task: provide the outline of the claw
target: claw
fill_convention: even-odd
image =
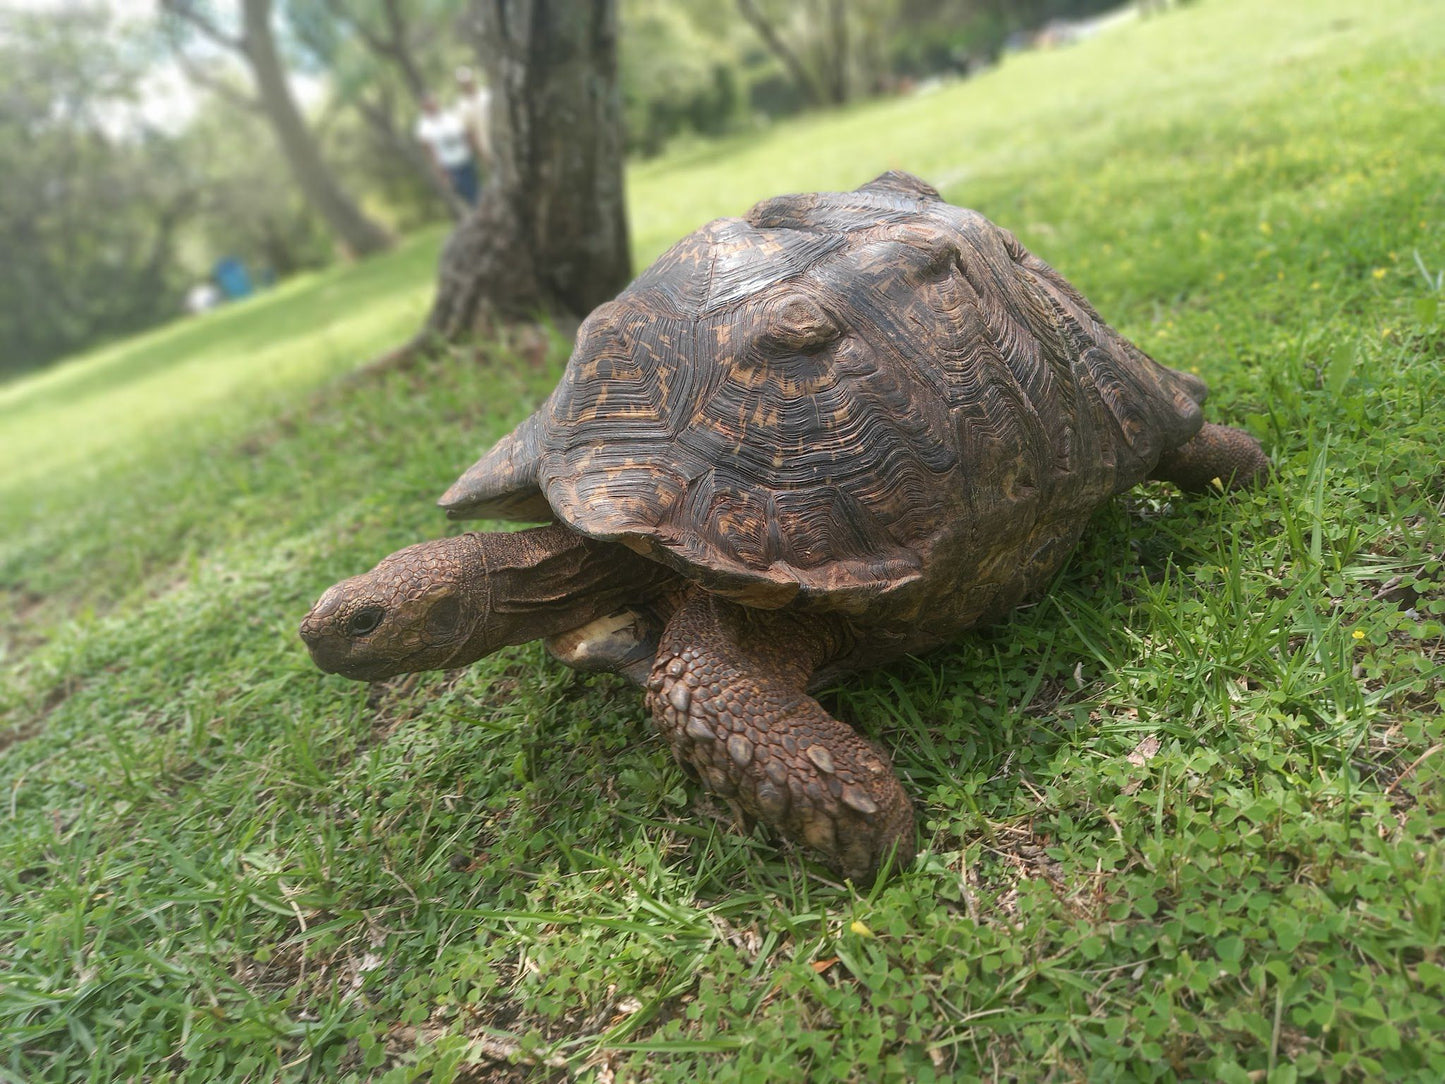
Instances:
[[[864,815],[871,815],[878,812],[878,806],[869,795],[858,786],[851,784],[847,784],[842,788],[841,800],[852,809]]]

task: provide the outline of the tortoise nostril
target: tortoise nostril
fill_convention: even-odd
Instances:
[[[299,628],[299,635],[307,644],[311,644],[323,637],[326,631],[328,624],[319,604],[304,616]]]

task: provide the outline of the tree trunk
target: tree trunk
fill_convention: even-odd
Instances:
[[[363,256],[387,248],[392,241],[385,230],[366,216],[340,187],[324,159],[293,98],[270,24],[272,0],[243,0],[244,49],[254,76],[260,103],[281,146],[286,161],[309,202],[324,219],[344,248],[353,256]]]
[[[491,317],[529,317],[545,312],[580,317],[619,292],[631,277],[624,198],[621,106],[616,67],[617,0],[473,0],[479,53],[492,93],[491,117],[495,167],[475,211],[454,230],[441,255],[437,295],[425,331],[451,339],[480,327]]]

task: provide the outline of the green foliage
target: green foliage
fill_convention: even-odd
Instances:
[[[253,268],[284,277],[325,266],[334,258],[334,239],[297,189],[272,132],[259,115],[212,100],[206,103],[178,139],[180,158],[197,195],[197,213],[182,241],[180,259],[195,278],[206,278],[215,259],[225,255],[234,256]]]
[[[624,109],[624,131],[628,150],[646,155],[658,154],[670,139],[684,132],[714,136],[727,130],[738,118],[740,109],[738,29],[734,24],[710,31],[698,22],[704,16],[691,5],[668,0],[628,0],[622,6],[622,30],[619,40],[619,77]]]
[[[0,268],[0,379],[103,337],[134,331],[174,312],[180,295],[172,261],[178,229],[195,208],[195,195],[181,175],[175,142],[159,132],[119,130],[116,106],[136,97],[145,57],[98,12],[40,14],[0,12],[0,156],[0,250],[6,254]]]
[[[889,29],[887,47],[889,68],[894,75],[925,76],[940,72],[966,70],[977,63],[993,61],[1001,54],[1011,34],[1035,32],[1053,19],[1080,19],[1121,5],[1111,0],[907,0],[898,0],[899,12]]]
[[[179,311],[185,287],[207,277],[219,256],[237,256],[256,271],[283,277],[331,263],[336,241],[299,189],[262,112],[236,103],[249,99],[248,79],[220,49],[175,20],[113,19],[100,10],[75,10],[0,15],[0,174],[0,244],[9,257],[0,268],[0,379],[53,360],[64,353],[162,322]],[[443,32],[459,13],[461,0],[347,4],[344,22],[319,0],[278,4],[283,20],[282,45],[294,73],[327,80],[330,96],[318,124],[328,157],[377,215],[403,228],[414,228],[447,214],[412,135],[416,95],[394,63],[363,44],[361,29],[379,35],[385,9],[397,11],[415,78],[450,96],[454,67],[472,53],[468,45]],[[190,62],[219,93],[184,83],[165,35],[196,51]],[[166,92],[181,99],[161,122],[153,119]],[[182,89],[155,80],[163,72]]]
[[[306,44],[299,61],[326,75],[330,121],[324,126],[324,143],[330,160],[399,231],[448,217],[448,211],[438,192],[424,154],[412,133],[424,93],[431,92],[445,105],[456,99],[454,70],[460,65],[476,65],[475,49],[465,35],[455,32],[465,22],[466,0],[354,0],[342,6],[331,0],[289,0],[284,11],[293,41]]]
[[[824,701],[890,748],[918,807],[924,854],[907,874],[862,896],[830,883],[799,856],[730,831],[669,760],[628,685],[559,669],[531,644],[467,669],[364,689],[314,672],[293,631],[318,591],[396,547],[443,531],[430,499],[551,388],[566,349],[552,337],[523,334],[409,369],[343,377],[421,319],[438,236],[356,269],[310,277],[242,306],[126,342],[0,390],[0,629],[5,629],[0,739],[0,1075],[19,1080],[449,1080],[521,1078],[711,1079],[1438,1080],[1445,1074],[1441,883],[1445,883],[1445,615],[1442,445],[1445,121],[1429,96],[1445,46],[1429,4],[1211,0],[1056,53],[1011,58],[989,76],[907,101],[879,102],[648,162],[629,177],[640,263],[700,222],[780,191],[856,184],[891,164],[912,169],[1016,231],[1146,350],[1210,380],[1210,415],[1259,433],[1278,469],[1261,493],[1195,502],[1149,487],[1103,511],[1045,600],[947,650],[842,684]]]

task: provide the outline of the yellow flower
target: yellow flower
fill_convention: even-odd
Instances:
[[[1372,271],[1373,278],[1377,280],[1384,278],[1388,272],[1386,268],[1377,268]]]
[[[854,933],[861,937],[868,938],[872,938],[874,935],[870,928],[860,920],[855,919],[850,925],[850,930]]]
[[[1363,630],[1356,628],[1352,633],[1352,637],[1356,640],[1361,640],[1365,638],[1366,634]]]

